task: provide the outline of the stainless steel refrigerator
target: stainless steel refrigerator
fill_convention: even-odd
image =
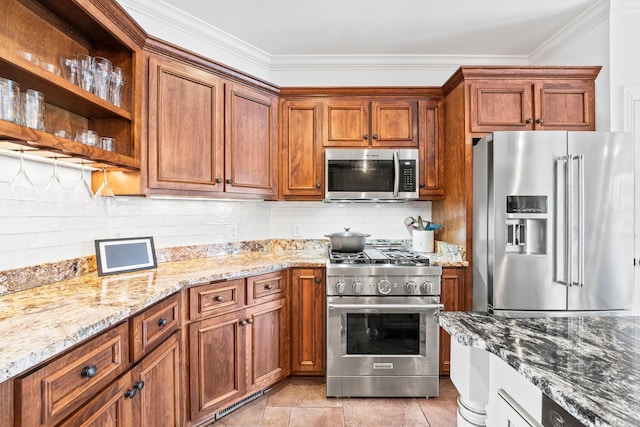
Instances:
[[[624,133],[547,131],[524,131],[520,132],[496,132],[478,141],[473,147],[473,226],[474,310],[484,309],[507,316],[589,314],[621,313],[632,308],[633,282],[634,194],[634,154],[632,136]]]

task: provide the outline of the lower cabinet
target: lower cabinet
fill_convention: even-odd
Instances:
[[[465,280],[466,268],[442,268],[441,291],[441,302],[444,306],[444,311],[455,311],[464,310]],[[449,334],[440,327],[440,360],[439,367],[440,375],[450,375],[450,363],[451,339]]]
[[[234,302],[228,310],[209,310],[213,315],[201,319],[202,311],[192,308],[192,318],[197,318],[188,327],[190,410],[191,423],[199,423],[246,396],[265,388],[289,376],[289,313],[286,296],[288,283],[285,272],[279,272],[246,278],[246,290],[232,292],[238,285],[238,280],[213,283],[190,288],[190,301],[202,301],[203,297],[216,302],[222,307],[226,300]],[[251,295],[252,306],[244,301],[243,295]],[[241,295],[241,304],[236,304],[237,295]]]
[[[180,294],[174,294],[131,318],[86,341],[63,355],[13,380],[15,384],[14,423],[5,423],[2,415],[0,425],[23,427],[42,426],[76,426],[177,427],[182,425],[182,391],[180,323]],[[0,388],[2,394],[10,391]]]
[[[326,296],[324,276],[325,272],[323,268],[292,268],[291,273],[291,375],[325,375],[325,304]]]
[[[180,357],[178,334],[176,333],[166,340],[155,350],[143,359],[141,363],[114,382],[88,402],[60,425],[64,426],[144,426],[165,427],[180,426],[180,371],[179,367]]]

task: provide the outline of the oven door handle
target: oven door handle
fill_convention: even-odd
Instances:
[[[327,306],[329,310],[338,309],[345,309],[349,310],[354,309],[373,309],[377,310],[394,309],[394,310],[401,309],[407,310],[428,311],[436,309],[437,310],[444,310],[444,304],[337,304],[332,302],[328,302]]]

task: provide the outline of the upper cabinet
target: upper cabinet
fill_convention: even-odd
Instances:
[[[416,100],[393,100],[347,99],[327,99],[323,103],[324,120],[323,133],[323,146],[334,147],[418,147],[418,109]]]
[[[36,149],[49,152],[48,156],[74,162],[79,158],[98,167],[104,165],[136,170],[140,168],[139,132],[140,102],[140,51],[146,35],[137,25],[115,2],[95,0],[5,0],[0,6],[0,78],[9,79],[18,84],[20,91],[34,90],[41,93],[45,103],[44,126],[36,129],[11,120],[0,120],[0,137],[4,142],[3,149]],[[70,73],[81,58],[106,58],[112,68],[104,67],[101,74],[92,74],[94,88],[88,84],[84,87]],[[84,130],[92,130],[100,136],[115,138],[115,151],[107,151],[96,146],[75,141],[76,134]],[[120,93],[121,99],[113,100],[99,83],[101,78],[109,76],[109,70],[118,71],[124,83]]]
[[[322,200],[324,193],[324,149],[328,147],[353,148],[419,148],[420,176],[419,186],[421,199],[428,200],[441,199],[444,195],[442,184],[444,161],[442,153],[444,140],[443,123],[444,118],[442,90],[437,88],[282,88],[280,104],[281,123],[280,134],[280,198],[287,200]]]
[[[281,198],[322,199],[324,185],[323,164],[322,127],[322,105],[319,100],[312,98],[302,98],[304,99],[286,100],[281,101],[280,116],[280,168],[281,178],[279,187],[281,192]]]
[[[278,95],[276,87],[226,68],[216,63],[151,37],[144,48],[148,58],[148,83],[146,87],[148,106],[146,113],[146,134],[143,138],[143,152],[148,158],[146,174],[142,176],[143,193],[221,198],[238,197],[273,199],[277,198],[277,119]]]
[[[527,70],[511,70],[507,75],[494,68],[479,70],[469,82],[471,125],[471,132],[488,132],[504,130],[580,130],[587,131],[595,129],[595,86],[594,82],[600,67],[584,67],[579,69],[558,68],[552,69],[546,68],[544,74]]]

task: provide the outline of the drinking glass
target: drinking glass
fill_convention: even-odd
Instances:
[[[79,74],[79,78],[80,86],[85,90],[90,92],[93,90],[94,80],[92,62],[92,57],[88,55],[80,54],[76,56],[78,64]]]
[[[121,107],[122,99],[121,101],[122,92],[124,85],[124,76],[121,68],[116,66],[113,70],[111,74],[109,85],[109,98],[110,102],[116,106]]]
[[[109,86],[109,82],[112,70],[111,62],[107,59],[102,57],[95,57],[93,60],[92,70],[93,68],[94,90],[94,94],[103,99],[108,100]]]
[[[11,200],[37,200],[39,197],[38,193],[39,193],[38,189],[29,176],[24,165],[24,151],[21,149],[20,154],[19,169],[9,183],[9,190],[5,198]]]
[[[23,124],[28,127],[42,131],[46,130],[44,121],[45,115],[45,106],[44,95],[40,92],[30,89],[25,92],[23,102]]]
[[[65,57],[60,57],[60,64],[62,71],[63,77],[70,82],[76,85],[80,85],[80,74],[79,63],[76,55],[69,55]]]
[[[16,123],[20,123],[20,86],[15,82],[5,78],[0,78],[0,119],[10,121]]]
[[[96,191],[94,198],[98,203],[98,204],[111,206],[115,205],[116,198],[114,193],[109,185],[107,181],[107,175],[106,166],[103,169],[103,181],[99,188]]]
[[[101,137],[100,140],[100,146],[103,150],[110,151],[115,151],[115,140],[114,138],[106,137]]]
[[[94,194],[92,190],[91,186],[89,182],[85,177],[85,173],[86,169],[85,167],[85,163],[82,163],[81,171],[81,175],[73,190],[75,202],[77,203],[94,202]]]
[[[49,201],[54,202],[67,203],[68,201],[67,189],[63,185],[60,179],[58,172],[58,158],[54,156],[53,172],[50,178],[45,186],[45,191],[46,197]]]

